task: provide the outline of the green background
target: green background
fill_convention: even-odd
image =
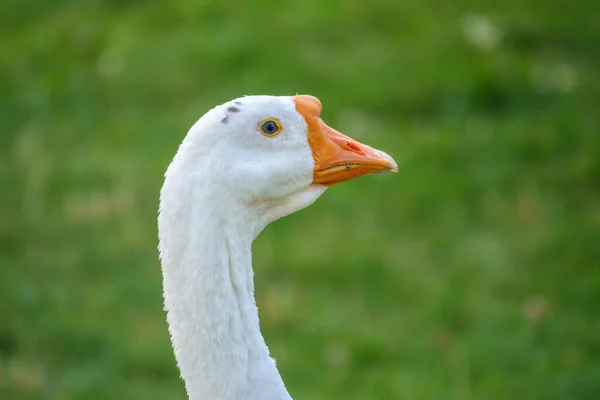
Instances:
[[[263,331],[292,396],[297,399],[600,399],[600,378],[600,3],[589,0],[426,1],[209,1],[25,0],[0,3],[0,399],[183,399],[185,394],[175,366],[163,313],[156,233],[157,197],[163,173],[189,127],[209,108],[244,94],[313,94],[323,102],[325,121],[342,132],[395,156],[400,173],[366,177],[331,188],[313,207],[270,225],[254,245],[257,294]]]

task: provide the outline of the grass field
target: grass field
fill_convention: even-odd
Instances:
[[[394,155],[400,166],[399,174],[367,177],[332,188],[313,207],[270,225],[253,246],[257,293],[263,332],[294,399],[595,400],[600,398],[600,50],[599,4],[591,1],[424,1],[209,1],[25,0],[0,3],[0,399],[185,399],[172,354],[162,304],[156,233],[157,196],[165,169],[188,128],[209,108],[240,95],[310,93],[324,103],[324,119],[333,127]]]

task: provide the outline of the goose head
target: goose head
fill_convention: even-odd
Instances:
[[[234,202],[253,209],[255,215],[260,215],[265,224],[310,205],[323,193],[328,186],[368,174],[386,171],[397,171],[397,164],[389,155],[352,139],[330,127],[321,118],[322,103],[314,96],[299,95],[295,96],[246,96],[215,107],[198,120],[188,133],[167,173],[167,178],[177,170],[179,176],[185,177],[185,186],[194,191],[193,182],[201,181],[201,186],[229,202]]]

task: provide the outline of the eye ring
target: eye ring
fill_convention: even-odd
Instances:
[[[261,122],[259,126],[260,126],[260,130],[262,134],[268,137],[273,137],[277,136],[280,132],[282,128],[281,125],[278,120],[271,118],[270,118]]]

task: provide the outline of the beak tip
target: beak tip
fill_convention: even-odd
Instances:
[[[385,153],[380,151],[381,155],[381,159],[382,158],[388,162],[388,167],[391,172],[397,173],[398,171],[398,165],[394,159],[389,155]]]

